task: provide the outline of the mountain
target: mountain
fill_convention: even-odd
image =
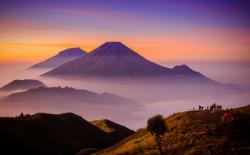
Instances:
[[[92,124],[99,128],[105,132],[117,142],[118,142],[127,137],[133,134],[135,132],[131,130],[126,127],[111,121],[106,119],[102,119],[104,120],[99,120],[91,121],[91,125]]]
[[[83,118],[72,113],[54,114],[40,113],[32,115],[21,115],[18,117],[0,117],[0,136],[1,154],[7,154],[46,155],[71,155],[76,153],[84,148],[104,148],[113,144],[114,143],[105,132],[83,119]]]
[[[41,87],[46,87],[46,85],[40,81],[31,79],[25,79],[23,80],[15,80],[7,84],[0,88],[0,91],[11,91],[24,90],[36,88]]]
[[[148,60],[141,56],[137,53],[120,42],[107,42],[99,47],[88,53],[84,56],[64,64],[41,75],[42,76],[47,77],[60,78],[68,80],[74,79],[78,80],[78,79],[87,81],[89,85],[94,85],[94,83],[98,83],[107,91],[118,92],[125,95],[132,99],[144,102],[153,101],[160,101],[176,99],[193,98],[199,96],[210,96],[210,97],[235,94],[245,91],[237,86],[227,85],[213,80],[196,71],[193,70],[185,64],[176,66],[172,68],[164,67]],[[123,89],[109,90],[110,85],[115,87],[113,88],[125,88]],[[151,91],[144,91],[149,90]]]
[[[37,68],[55,68],[63,64],[78,58],[86,54],[87,52],[78,47],[76,48],[72,48],[66,49],[60,52],[56,55],[43,61],[32,66],[30,68],[36,69]]]
[[[52,87],[48,88],[44,87],[40,87],[38,88],[32,89],[22,92],[14,93],[9,95],[2,100],[2,102],[7,103],[28,103],[32,105],[46,105],[44,104],[51,105],[63,105],[63,103],[65,103],[69,105],[73,105],[73,103],[80,103],[99,104],[110,105],[115,103],[117,105],[128,105],[134,103],[134,102],[128,99],[123,98],[114,94],[106,93],[102,93],[100,94],[93,92],[85,90],[80,90],[72,88],[64,87],[66,88],[56,87]]]
[[[123,78],[132,78],[130,79],[139,78],[149,78],[153,77],[174,78],[180,77],[182,78],[189,77],[193,78],[194,77],[201,78],[209,81],[206,77],[199,73],[192,70],[186,66],[177,66],[172,69],[161,66],[144,58],[137,53],[120,42],[107,42],[102,45],[91,52],[82,57],[69,62],[62,65],[42,75],[43,76],[69,77],[86,78],[102,78],[106,79]]]
[[[90,123],[102,130],[107,134],[110,139],[112,139],[112,142],[117,143],[135,133],[131,130],[126,127],[111,121],[106,119],[102,119],[104,120],[99,120],[91,121]],[[97,151],[99,151],[94,148],[90,149],[83,149],[76,154],[77,155],[84,155],[92,153]]]
[[[168,131],[163,135],[162,139],[162,143],[163,152],[170,155],[179,154],[186,154],[190,155],[205,154],[207,155],[212,154],[220,154],[229,155],[233,154],[237,155],[246,154],[250,154],[250,106],[233,109],[229,111],[233,116],[234,120],[231,121],[224,124],[222,122],[222,116],[225,111],[221,111],[211,112],[207,110],[201,111],[192,111],[177,113],[170,116],[165,120],[168,127]],[[117,154],[122,155],[131,154],[135,155],[148,154],[158,154],[155,139],[146,129],[139,129],[136,133],[117,144],[94,154],[97,155],[104,155]]]

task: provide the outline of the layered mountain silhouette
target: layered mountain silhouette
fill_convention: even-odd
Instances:
[[[191,69],[187,65],[177,66],[172,69],[161,66],[144,58],[137,53],[120,42],[107,42],[102,45],[84,56],[64,64],[42,75],[43,76],[71,77],[84,78],[106,78],[110,79],[117,78],[143,78],[152,77],[175,78],[182,78],[186,77],[197,78],[202,78],[209,81],[205,76]]]
[[[0,91],[10,91],[25,90],[41,87],[46,87],[46,85],[40,81],[31,79],[25,79],[21,80],[15,80],[7,84],[0,88]]]
[[[49,87],[51,88],[44,87],[40,87],[38,88],[32,89],[25,91],[11,94],[5,97],[2,101],[2,102],[7,103],[28,103],[32,105],[56,105],[56,104],[60,105],[64,105],[64,103],[69,105],[73,105],[73,103],[85,103],[98,104],[102,104],[106,105],[115,103],[117,105],[130,104],[134,103],[134,101],[124,98],[121,97],[117,95],[108,93],[103,93],[99,94],[94,92],[65,87],[66,88],[56,87]]]
[[[71,61],[80,57],[86,54],[86,52],[80,48],[79,47],[77,48],[72,48],[66,49],[60,52],[56,55],[41,62],[34,65],[29,68],[31,68],[35,69],[36,68],[54,68],[59,66],[67,62]]]
[[[11,118],[4,117],[0,118],[0,135],[1,139],[0,143],[1,147],[1,154],[7,154],[46,155],[71,155],[76,153],[85,148],[104,148],[111,145],[115,143],[109,135],[107,135],[104,131],[93,125],[81,117],[72,113],[54,114],[40,113],[32,115],[20,115],[19,117]]]

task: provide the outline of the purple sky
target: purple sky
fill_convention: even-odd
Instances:
[[[5,61],[36,61],[45,58],[59,50],[75,46],[79,46],[88,51],[92,50],[104,42],[114,40],[122,41],[130,47],[136,50],[145,57],[155,60],[212,60],[216,61],[225,60],[232,60],[236,61],[249,60],[250,22],[250,8],[249,1],[235,0],[191,0],[187,1],[157,0],[138,0],[134,1],[108,0],[91,1],[79,0],[17,0],[1,0],[0,5],[0,28],[1,56],[0,60]]]

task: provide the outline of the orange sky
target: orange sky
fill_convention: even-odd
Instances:
[[[163,1],[157,2],[146,2],[142,7],[139,2],[132,5],[127,5],[127,2],[105,2],[99,1],[100,5],[88,1],[80,2],[69,2],[67,1],[59,3],[48,1],[41,1],[40,3],[26,2],[13,4],[6,1],[6,5],[0,5],[0,62],[36,62],[47,58],[55,54],[64,49],[78,46],[87,51],[90,51],[107,41],[120,41],[136,51],[143,56],[151,60],[164,61],[228,61],[232,60],[241,61],[250,61],[250,33],[246,19],[246,11],[243,3],[241,7],[225,3],[210,3],[200,4],[196,3],[184,4],[175,2],[167,3]],[[110,9],[112,5],[116,6]],[[140,8],[135,6],[141,6]]]
[[[27,31],[27,34],[22,37],[23,31],[12,35],[13,38],[4,40],[0,40],[0,62],[22,62],[26,61],[33,62],[47,58],[66,48],[74,47],[78,46],[87,51],[90,51],[107,41],[121,41],[128,46],[147,58],[153,60],[168,61],[183,61],[181,60],[189,61],[202,60],[206,61],[215,60],[215,61],[222,60],[249,60],[249,45],[244,44],[244,37],[242,40],[242,36],[218,36],[214,37],[210,34],[205,32],[201,35],[190,36],[180,35],[155,35],[135,36],[131,35],[123,36],[101,36],[96,35],[80,36],[73,34],[75,33],[69,34],[65,37],[63,32],[59,33],[56,33],[52,31],[31,33]],[[205,39],[202,35],[206,36]]]

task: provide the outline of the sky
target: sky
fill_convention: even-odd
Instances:
[[[220,82],[233,84],[250,88],[250,0],[0,0],[0,84],[1,86],[15,79],[34,78],[38,78],[42,73],[36,73],[26,70],[32,64],[39,62],[50,57],[67,48],[80,47],[88,52],[96,48],[107,41],[120,41],[146,58],[165,66],[170,67],[181,64],[187,64],[193,69],[212,79]],[[178,100],[147,105],[138,115],[143,115],[144,118],[148,118],[152,114],[160,112],[165,115],[172,113],[172,108],[181,111],[188,109],[197,103],[207,105],[211,103],[211,99],[206,99],[202,100],[196,98],[191,100]],[[229,96],[217,102],[226,106],[242,105],[249,100],[249,93],[236,96]],[[96,87],[88,86],[85,83],[81,83],[82,89],[92,90]],[[53,87],[53,83],[68,84],[60,81],[56,82],[52,81],[48,84]],[[111,85],[104,88],[112,89]],[[134,90],[129,92],[135,95]],[[123,87],[118,87],[121,92]],[[96,115],[100,113],[93,113]],[[137,125],[141,123],[134,123]],[[76,108],[81,111],[82,109]]]
[[[72,47],[80,47],[86,51],[90,51],[107,41],[120,41],[136,51],[143,56],[149,59],[159,61],[200,61],[204,62],[209,61],[223,62],[236,61],[250,61],[250,2],[246,0],[191,0],[187,1],[181,0],[99,0],[28,0],[0,0],[0,62],[35,62],[49,57],[61,50]]]

